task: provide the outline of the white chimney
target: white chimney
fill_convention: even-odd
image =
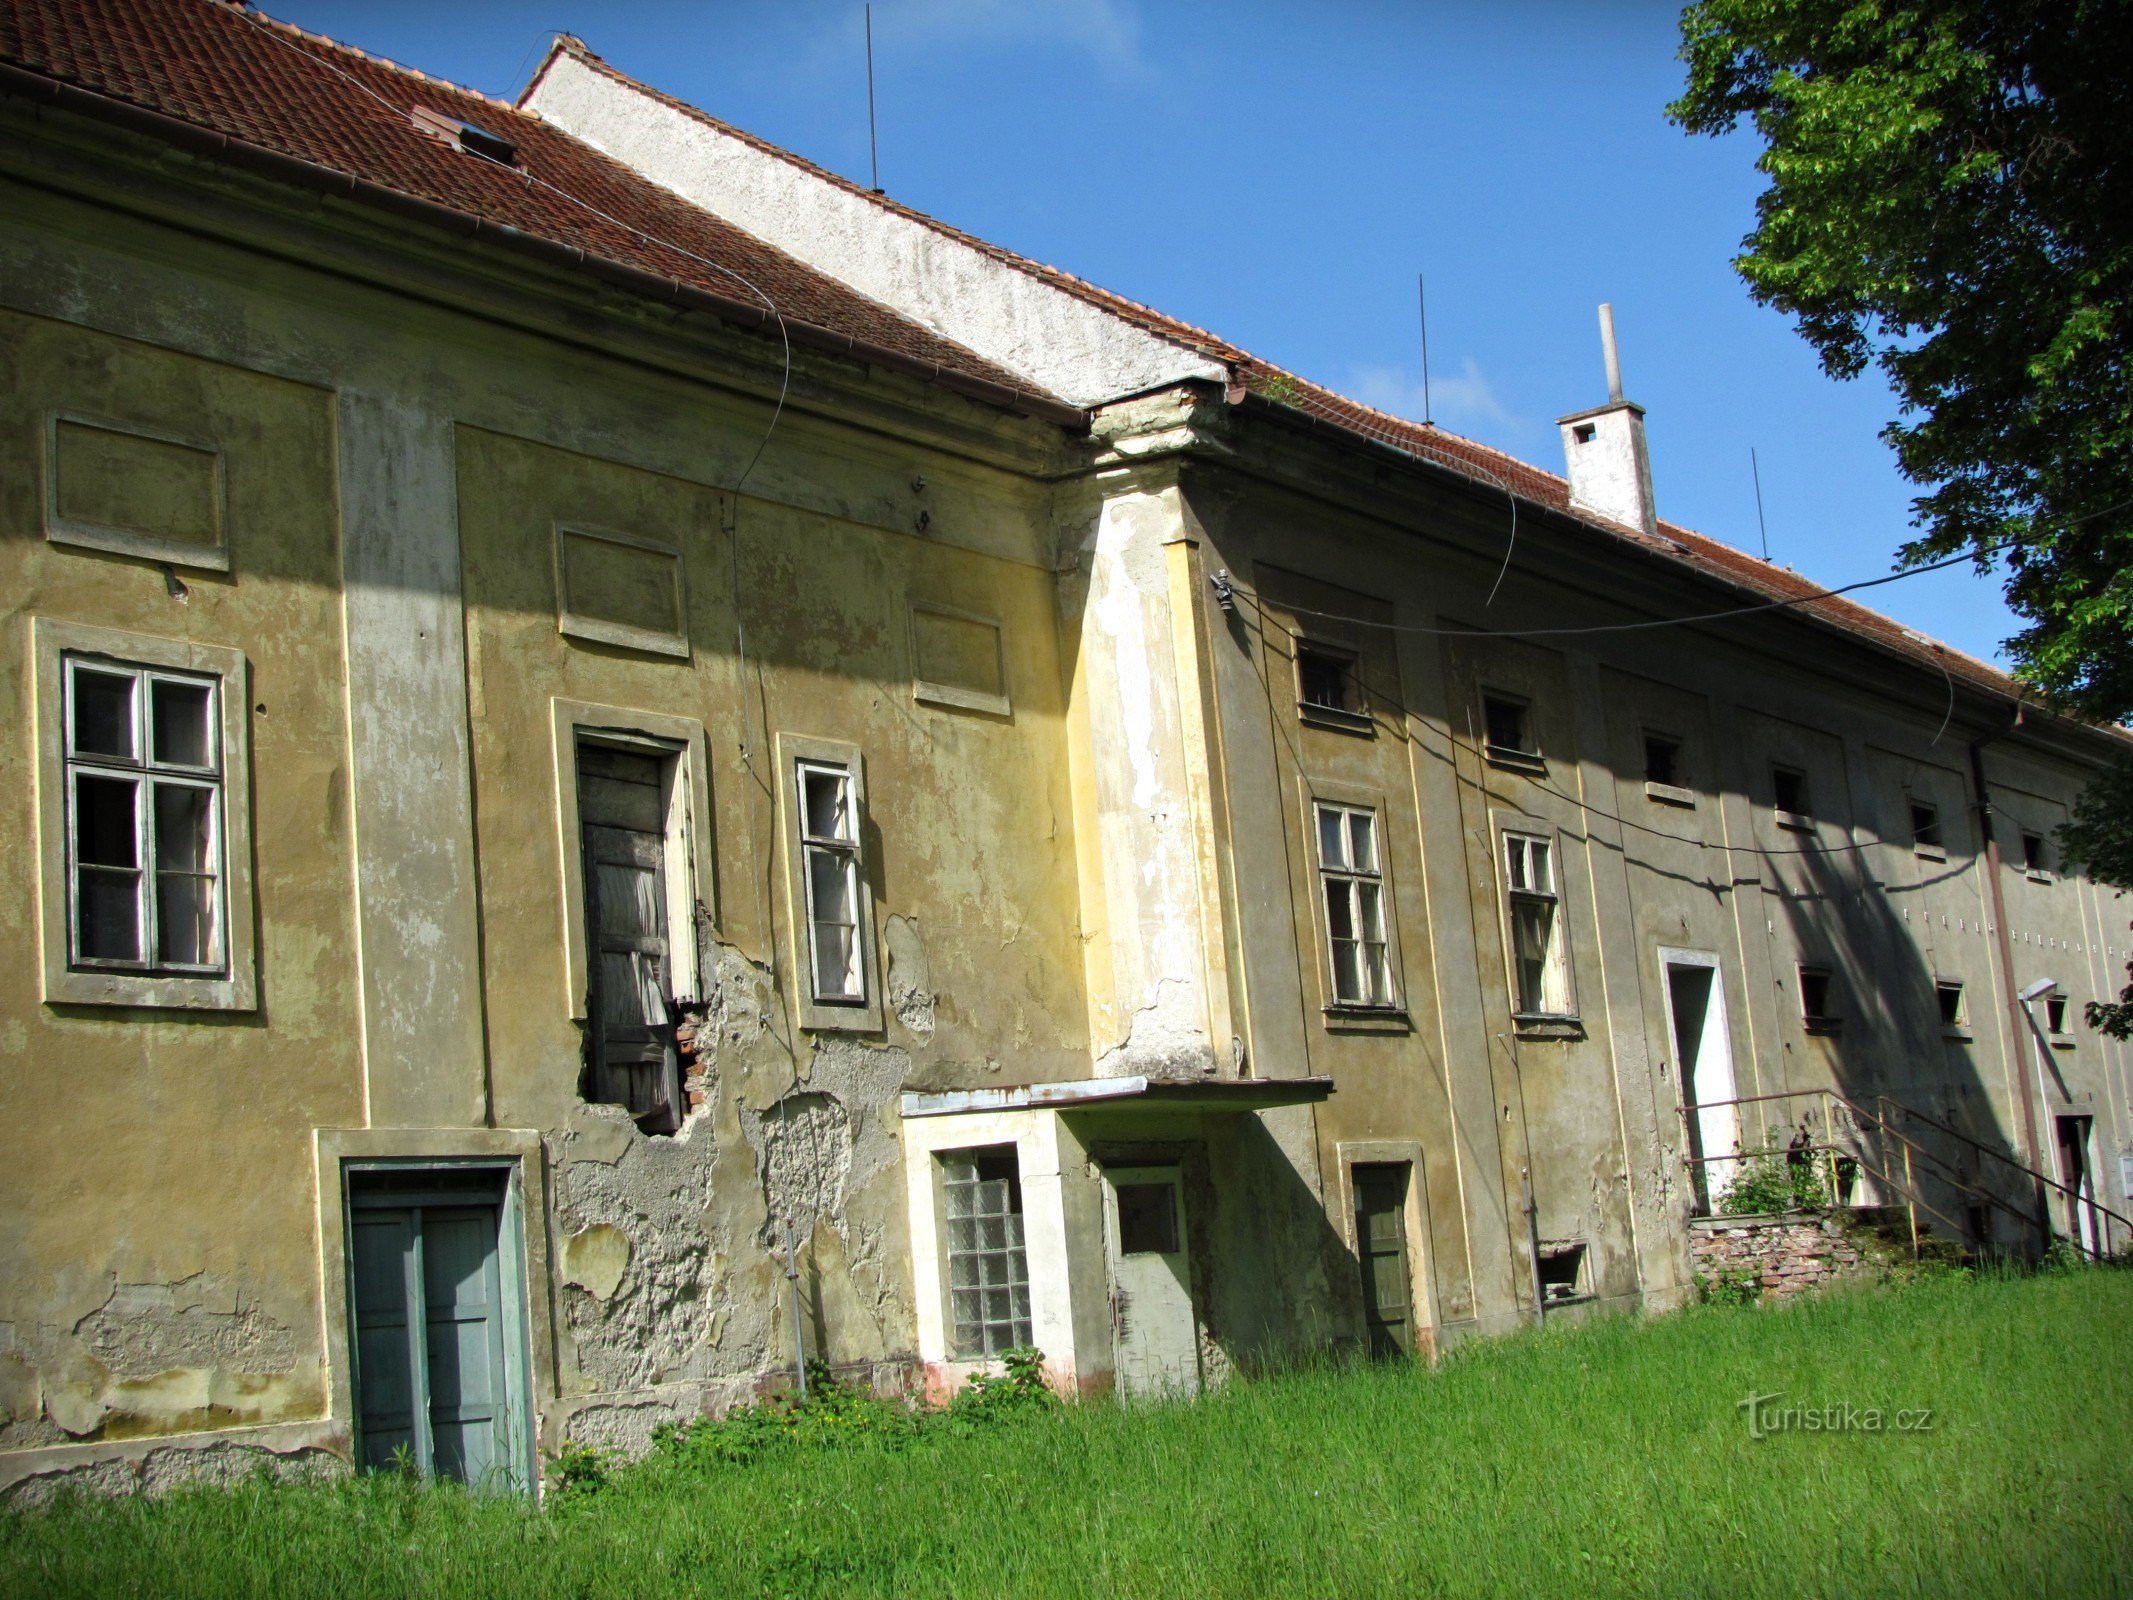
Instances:
[[[1609,391],[1607,404],[1559,418],[1572,504],[1580,508],[1656,536],[1657,522],[1642,407],[1624,399],[1611,304],[1601,304],[1599,314]]]

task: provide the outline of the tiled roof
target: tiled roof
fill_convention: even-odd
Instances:
[[[1976,686],[2019,698],[2024,688],[1993,666],[1921,635],[1888,617],[1842,597],[1813,599],[1825,586],[1695,531],[1661,520],[1657,539],[1571,505],[1567,479],[1454,433],[1375,410],[1252,355],[1227,340],[1052,266],[1016,254],[871,190],[627,76],[590,51],[582,42],[565,34],[554,46],[616,80],[742,142],[1081,299],[1211,360],[1224,362],[1248,391],[1362,438],[1420,457],[1586,523],[1596,531],[1651,551],[1662,558],[1749,591],[1760,600],[1798,602],[1793,608]]]
[[[216,0],[0,0],[0,61],[33,74],[353,177],[406,196],[738,302],[768,298],[783,316],[954,374],[1029,394],[1028,382],[688,203],[558,129],[510,105]],[[517,168],[473,156],[416,130],[410,115],[419,108],[483,127],[517,146]]]

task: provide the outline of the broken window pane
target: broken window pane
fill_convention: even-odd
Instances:
[[[852,828],[849,774],[837,770],[803,765],[801,769],[802,787],[803,827],[806,836],[813,839],[853,842],[856,837]]]
[[[579,817],[582,837],[588,970],[587,1099],[624,1106],[647,1132],[666,1133],[678,1128],[683,1114],[677,1049],[673,1034],[673,981],[666,817],[675,757],[584,742],[577,747]]]

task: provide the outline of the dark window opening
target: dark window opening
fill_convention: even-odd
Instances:
[[[1351,660],[1337,654],[1309,646],[1299,646],[1296,656],[1299,700],[1305,706],[1353,714],[1358,708]]]
[[[1587,1247],[1583,1241],[1555,1243],[1543,1242],[1539,1247],[1538,1268],[1543,1304],[1580,1299],[1586,1292],[1581,1284]]]
[[[2045,1001],[2046,1021],[2046,1031],[2053,1035],[2064,1035],[2067,1031],[2067,999],[2064,995],[2055,993],[2047,996]]]
[[[1575,440],[1581,444],[1591,443],[1596,437],[1596,425],[1589,423],[1575,424],[1572,429]]]
[[[1119,1248],[1121,1255],[1146,1254],[1173,1255],[1178,1253],[1178,1234],[1174,1184],[1166,1181],[1120,1184],[1115,1189],[1118,1218]]]
[[[1939,813],[1933,805],[1914,801],[1910,806],[1912,841],[1915,849],[1941,849],[1944,843]]]
[[[1942,1026],[1946,1028],[1959,1028],[1965,1025],[1964,986],[1961,982],[1947,981],[1936,984],[1937,1005]]]
[[[2048,871],[2045,840],[2041,834],[2026,831],[2021,835],[2022,852],[2025,869],[2033,874]]]
[[[1529,756],[1538,755],[1537,745],[1532,741],[1527,705],[1521,701],[1493,694],[1483,696],[1485,739],[1490,752]]]
[[[672,1133],[685,1116],[674,1025],[673,964],[668,929],[667,786],[671,760],[582,742],[578,747],[579,805],[589,979],[585,1099],[624,1106],[647,1133]]]
[[[1806,775],[1797,769],[1775,765],[1772,769],[1773,802],[1777,811],[1805,817],[1810,813]]]
[[[1832,974],[1825,969],[1802,966],[1797,971],[1803,1019],[1811,1026],[1831,1027],[1839,1020],[1832,1009]]]
[[[1645,737],[1645,777],[1648,782],[1673,787],[1681,786],[1681,746],[1679,741],[1665,736],[1647,733]]]

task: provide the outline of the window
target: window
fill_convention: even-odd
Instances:
[[[1913,801],[1909,808],[1911,823],[1911,840],[1915,853],[1935,859],[1944,859],[1944,842],[1940,818],[1937,807],[1927,803]]]
[[[2039,833],[2024,831],[2021,836],[2022,857],[2025,870],[2032,878],[2044,879],[2049,877],[2049,865],[2045,838]]]
[[[1503,838],[1513,975],[1514,1011],[1521,1017],[1559,1017],[1573,1014],[1550,839],[1506,832]]]
[[[1956,981],[1940,981],[1935,985],[1940,1022],[1944,1029],[1959,1030],[1968,1026],[1963,983]]]
[[[668,834],[678,762],[675,755],[580,742],[576,762],[590,984],[587,1004],[588,1100],[624,1106],[647,1132],[666,1133],[678,1129],[685,1115],[675,1037],[677,993],[677,931],[672,913],[676,869],[685,870],[685,853],[670,853]],[[692,936],[685,919],[679,930],[683,940]]]
[[[1795,768],[1779,765],[1771,768],[1773,803],[1780,826],[1806,827],[1811,816],[1807,779],[1805,773]]]
[[[1025,1246],[1023,1200],[1017,1155],[1012,1145],[942,1153],[939,1159],[945,1202],[952,1349],[958,1358],[969,1359],[989,1357],[1034,1344]]]
[[[171,674],[70,654],[66,658],[66,804],[69,843],[70,959],[77,966],[198,974],[222,971],[222,793],[217,682],[210,678]]]
[[[37,619],[37,646],[45,999],[57,1002],[248,1009],[256,1002],[252,967],[243,657],[234,650],[119,634]]]
[[[1647,782],[1669,787],[1679,787],[1681,783],[1681,746],[1678,740],[1663,735],[1647,733],[1644,740],[1645,754],[1645,777]]]
[[[874,930],[864,842],[865,802],[864,778],[858,751],[849,745],[782,735],[778,736],[786,778],[787,844],[801,1023],[807,1028],[873,1030],[883,1025],[877,987],[872,978]]]
[[[1147,1254],[1174,1255],[1179,1253],[1175,1180],[1137,1183],[1123,1182],[1114,1185],[1118,1222],[1118,1247],[1120,1255]]]
[[[1335,1006],[1387,1008],[1396,1005],[1385,925],[1384,885],[1376,811],[1367,808],[1315,801],[1321,879],[1331,970],[1330,998]]]
[[[1352,658],[1321,646],[1299,643],[1296,654],[1299,703],[1306,708],[1352,714],[1358,711]]]
[[[2067,997],[2057,992],[2047,995],[2045,1000],[2046,1032],[2054,1037],[2067,1034]]]
[[[1485,745],[1485,754],[1492,760],[1508,759],[1513,764],[1530,764],[1538,760],[1540,752],[1531,732],[1529,706],[1523,699],[1489,691],[1482,698]]]
[[[1584,1285],[1584,1270],[1588,1247],[1584,1241],[1541,1241],[1538,1247],[1537,1268],[1543,1304],[1572,1302],[1587,1297],[1589,1292]]]
[[[1798,968],[1798,981],[1803,1021],[1811,1032],[1834,1032],[1842,1025],[1832,1006],[1832,975],[1827,968],[1804,966]]]

